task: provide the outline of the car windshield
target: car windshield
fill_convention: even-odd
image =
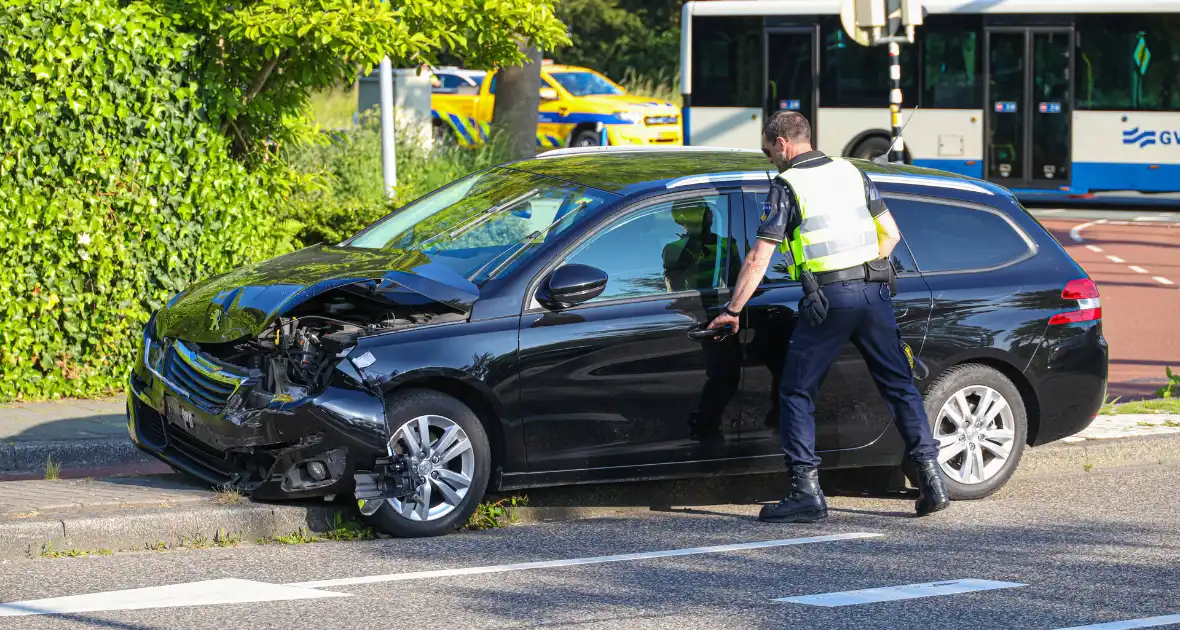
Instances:
[[[526,259],[526,253],[547,240],[555,237],[588,214],[584,211],[605,204],[614,195],[523,171],[495,168],[461,179],[401,208],[342,244],[348,247],[422,252],[477,284],[481,283]]]
[[[548,75],[555,80],[566,90],[574,96],[579,97],[595,95],[619,95],[624,94],[623,90],[599,75],[588,72],[559,72]]]

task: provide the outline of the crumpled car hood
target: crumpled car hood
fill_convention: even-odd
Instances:
[[[374,282],[384,296],[399,304],[409,305],[420,304],[425,300],[441,303],[468,315],[479,296],[478,288],[464,277],[420,252],[359,249],[319,245],[245,267],[198,282],[173,299],[156,317],[156,336],[178,338],[199,343],[220,343],[258,335],[279,315],[310,298],[340,286],[362,282]]]

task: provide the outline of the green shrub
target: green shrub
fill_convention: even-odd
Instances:
[[[199,87],[188,80],[194,39],[172,28],[171,20],[140,1],[124,5],[114,0],[0,0],[0,217],[0,256],[4,262],[0,293],[0,400],[105,394],[121,389],[149,312],[194,280],[287,250],[298,225],[278,223],[276,208],[294,184],[281,166],[247,168],[229,158],[225,138],[203,120],[194,95]]]
[[[360,124],[351,129],[330,134],[322,142],[297,146],[286,153],[285,159],[295,169],[310,176],[314,183],[294,194],[285,209],[286,216],[304,225],[297,238],[302,246],[319,242],[337,243],[384,216],[396,208],[465,175],[487,167],[501,161],[502,152],[495,148],[468,149],[439,145],[433,149],[426,149],[404,136],[397,138],[395,145],[397,184],[393,198],[387,201],[384,197],[380,127],[370,116],[363,116]]]

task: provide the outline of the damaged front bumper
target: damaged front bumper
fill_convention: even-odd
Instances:
[[[356,469],[371,470],[376,460],[387,455],[388,434],[382,397],[362,381],[362,376],[347,358],[340,358],[322,391],[297,398],[264,390],[260,379],[226,370],[211,363],[185,355],[183,343],[175,342],[154,349],[147,338],[145,348],[130,376],[128,394],[128,431],[135,445],[176,469],[214,485],[237,486],[257,499],[284,499],[352,493]]]

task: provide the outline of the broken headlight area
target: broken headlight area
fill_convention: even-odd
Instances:
[[[272,394],[277,402],[297,400],[322,390],[330,380],[333,368],[355,345],[358,338],[416,326],[464,320],[466,316],[428,299],[425,304],[401,306],[393,304],[376,290],[378,283],[358,283],[328,291],[300,304],[272,322],[255,338],[217,344],[202,344],[199,349],[221,363],[247,371],[263,390]]]

